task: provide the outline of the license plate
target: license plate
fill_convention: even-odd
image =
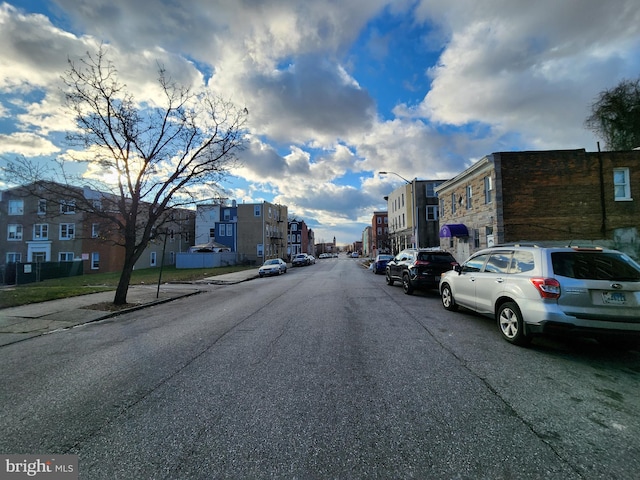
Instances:
[[[602,292],[602,298],[604,304],[612,304],[621,305],[626,303],[626,298],[625,293],[621,292]]]

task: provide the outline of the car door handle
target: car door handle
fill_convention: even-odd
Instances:
[[[495,279],[496,283],[503,283],[504,281],[504,279],[500,277]]]

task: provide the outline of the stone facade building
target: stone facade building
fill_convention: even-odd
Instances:
[[[640,151],[604,152],[588,152],[580,150],[567,150],[494,153],[483,158],[454,178],[439,185],[436,189],[439,200],[440,232],[440,246],[451,252],[460,261],[464,261],[469,255],[482,248],[496,244],[523,242],[554,244],[583,244],[611,247],[624,251],[637,259],[640,255],[640,240],[638,233],[640,226]]]

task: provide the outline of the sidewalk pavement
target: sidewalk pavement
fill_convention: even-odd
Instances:
[[[84,295],[8,308],[0,310],[0,347],[45,334],[79,325],[112,317],[124,313],[207,291],[211,285],[231,285],[258,278],[258,269],[251,269],[207,278],[191,283],[161,284],[159,291],[157,285],[130,285],[127,296],[128,307],[113,312],[108,309],[114,298],[114,291],[109,291]]]

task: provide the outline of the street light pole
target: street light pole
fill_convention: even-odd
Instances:
[[[418,219],[417,214],[417,207],[416,196],[415,191],[417,186],[416,182],[416,178],[410,181],[395,172],[381,171],[377,174],[382,175],[392,174],[397,176],[411,186],[412,206],[412,212],[413,234],[413,244],[414,248],[419,248],[419,240],[418,235],[419,231],[417,223]]]

